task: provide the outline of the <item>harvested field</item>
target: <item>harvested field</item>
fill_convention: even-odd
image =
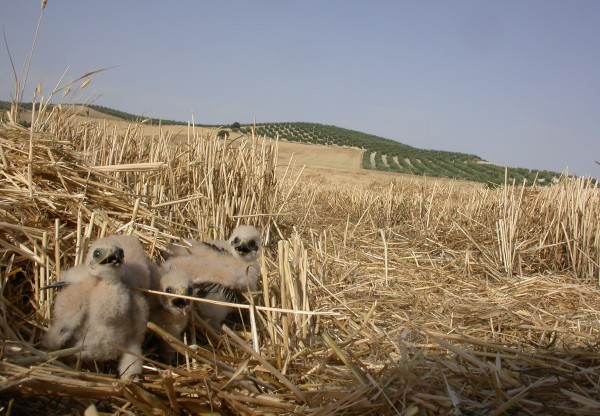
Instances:
[[[524,188],[510,185],[494,190],[450,181],[436,182],[400,175],[370,175],[364,171],[336,173],[332,169],[285,167],[276,144],[257,137],[241,138],[233,144],[208,131],[184,132],[184,141],[165,129],[153,134],[134,124],[121,131],[89,120],[82,123],[56,111],[42,116],[31,131],[14,124],[0,124],[0,251],[2,360],[0,364],[0,404],[5,414],[52,414],[81,413],[93,403],[100,412],[116,414],[317,414],[321,415],[550,414],[592,415],[600,412],[599,372],[600,310],[600,190],[584,179],[566,180],[548,188]],[[166,245],[181,236],[199,239],[224,238],[237,223],[251,223],[261,229],[264,242],[261,289],[249,298],[250,320],[201,337],[206,327],[197,321],[187,329],[184,343],[151,326],[150,330],[170,343],[184,359],[178,368],[147,358],[143,382],[136,384],[120,381],[109,368],[68,368],[60,359],[70,351],[44,351],[38,343],[50,320],[55,293],[39,288],[60,278],[60,273],[78,262],[88,241],[115,232],[137,234],[151,258],[159,263]]]
[[[328,146],[280,141],[278,144],[278,156],[279,166],[285,169],[290,163],[299,167],[305,166],[322,169],[350,172],[361,172],[362,155],[363,151],[359,149],[334,146]]]

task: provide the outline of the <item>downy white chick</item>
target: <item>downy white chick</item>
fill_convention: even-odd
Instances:
[[[149,320],[173,335],[179,337],[186,327],[189,319],[188,313],[189,313],[192,305],[191,301],[182,298],[160,295],[151,295],[157,300],[152,303],[157,306],[152,308]],[[188,274],[184,271],[179,269],[171,269],[163,274],[155,290],[170,294],[189,296],[193,296],[192,285],[192,280]]]
[[[89,247],[88,256],[95,246],[105,244],[116,244],[120,246],[127,255],[122,266],[125,270],[122,271],[126,284],[131,287],[135,287],[143,289],[150,289],[154,280],[159,280],[158,267],[153,262],[148,259],[137,237],[130,235],[118,235],[114,234],[97,240]],[[60,281],[44,288],[60,287],[77,282],[89,277],[88,268],[88,264],[83,263],[73,267],[62,273]]]
[[[240,225],[234,229],[229,239],[225,241],[223,240],[210,240],[205,243],[210,244],[226,250],[233,256],[244,260],[249,263],[257,260],[260,254],[261,248],[261,239],[260,234],[256,228],[250,225]]]
[[[142,361],[134,355],[118,350],[114,344],[140,356],[149,313],[146,298],[142,293],[133,290],[132,286],[143,285],[150,278],[135,274],[138,269],[125,266],[125,259],[128,253],[112,239],[102,239],[93,243],[83,264],[67,274],[71,282],[57,294],[54,306],[54,318],[42,340],[42,345],[51,350],[79,346],[84,346],[80,356],[84,360],[93,360],[102,361],[119,359],[118,371],[122,379],[136,379],[142,375]]]
[[[207,245],[212,246],[217,249],[224,250],[234,257],[242,259],[249,263],[257,260],[261,251],[261,239],[260,234],[255,227],[248,225],[240,225],[234,229],[228,240],[210,240],[203,242],[191,239],[181,239],[180,243],[168,245],[173,256],[183,256],[190,255],[193,251],[192,247]]]
[[[201,288],[195,291],[194,296],[214,300],[232,302],[231,294],[235,291],[256,291],[257,283],[260,272],[259,268],[252,265],[247,262],[211,245],[204,244],[190,247],[191,254],[184,256],[172,257],[161,266],[164,271],[180,270],[189,275],[195,288]],[[231,307],[201,302],[197,302],[200,315],[218,329],[227,315],[231,311]]]
[[[149,320],[157,325],[175,337],[180,338],[188,323],[192,305],[190,300],[164,295],[152,294],[150,298],[150,316]],[[192,281],[187,273],[178,269],[172,269],[163,273],[153,290],[175,295],[193,296]],[[174,353],[167,342],[160,341],[160,355],[168,361],[173,361],[174,357]]]

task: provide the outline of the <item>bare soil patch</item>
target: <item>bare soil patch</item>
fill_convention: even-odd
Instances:
[[[386,168],[390,168],[390,166],[388,162],[387,155],[382,155],[381,158],[382,156],[382,161],[384,165]]]
[[[279,141],[279,160],[280,164],[286,164],[290,161],[297,166],[309,166],[314,168],[318,168],[348,172],[358,172],[362,170],[361,165],[363,150],[359,149],[298,143]]]

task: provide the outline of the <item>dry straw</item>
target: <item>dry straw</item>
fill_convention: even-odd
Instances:
[[[140,124],[121,128],[41,106],[31,131],[12,123],[0,124],[0,329],[3,341],[0,365],[0,396],[4,414],[87,412],[122,414],[374,414],[599,414],[598,378],[600,226],[599,191],[592,181],[568,178],[549,188],[527,187],[510,184],[495,191],[473,186],[405,180],[370,183],[363,187],[322,180],[307,181],[291,166],[277,160],[277,144],[251,135],[228,141],[190,129],[180,138],[166,128],[149,135]],[[199,347],[173,338],[156,326],[149,327],[185,358],[183,366],[173,367],[146,357],[145,380],[139,386],[118,381],[109,367],[70,369],[60,359],[73,351],[43,352],[37,344],[50,319],[54,294],[39,288],[58,279],[61,271],[80,261],[89,241],[114,231],[138,235],[150,257],[159,263],[161,251],[178,237],[223,238],[241,221],[261,228],[266,245],[262,259],[262,288],[250,298],[245,323],[216,334],[197,320],[184,337],[195,342],[205,330],[209,331]]]

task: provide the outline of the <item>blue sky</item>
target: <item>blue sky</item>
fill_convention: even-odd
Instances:
[[[24,99],[31,102],[32,90],[40,81],[47,96],[67,67],[70,80],[92,71],[114,65],[118,66],[96,76],[80,98],[94,97],[95,103],[133,113],[178,120],[190,120],[192,112],[197,123],[222,124],[276,121],[303,121],[330,124],[383,136],[417,147],[471,153],[500,165],[552,170],[600,177],[600,126],[600,0],[439,1],[265,0],[258,1],[48,0]],[[29,52],[40,8],[40,0],[3,0],[0,4],[0,21],[18,71]],[[0,49],[0,99],[10,99],[14,81],[4,45]]]

